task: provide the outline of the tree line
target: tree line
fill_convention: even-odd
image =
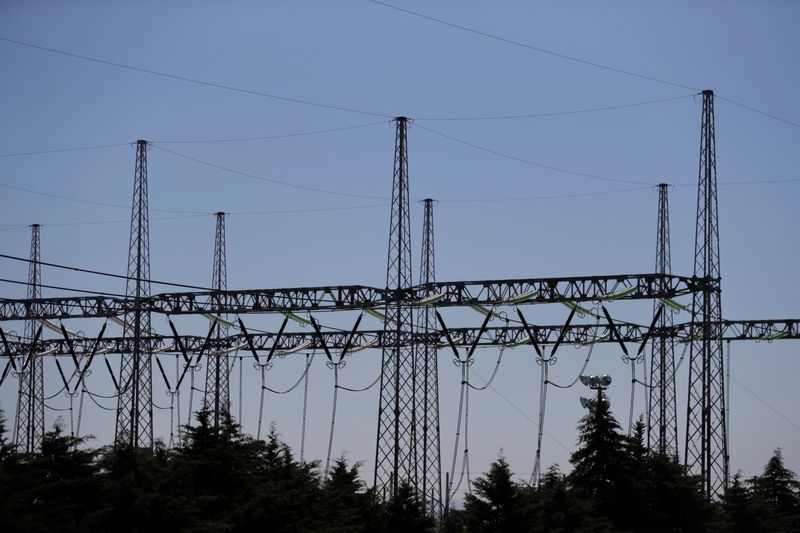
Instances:
[[[710,502],[704,497],[699,479],[691,475],[673,458],[650,452],[643,443],[644,424],[639,420],[631,437],[625,436],[604,401],[598,402],[578,424],[578,445],[570,459],[572,470],[565,476],[556,465],[549,468],[535,486],[514,480],[509,464],[501,455],[487,473],[474,481],[462,507],[446,509],[440,521],[428,516],[412,486],[403,483],[393,496],[384,500],[360,478],[360,463],[349,464],[344,458],[337,459],[327,473],[321,472],[317,462],[299,462],[273,428],[264,441],[247,436],[229,415],[215,428],[207,411],[198,412],[196,425],[185,426],[180,444],[171,450],[159,443],[149,450],[117,445],[96,449],[88,447],[86,439],[66,435],[60,423],[45,435],[40,454],[19,454],[5,436],[5,423],[0,418],[0,530],[5,531],[241,531],[262,530],[278,532],[418,532],[659,531],[723,531],[746,532],[800,531],[800,490],[795,474],[784,466],[780,449],[770,458],[762,474],[745,480],[738,473],[725,493]]]

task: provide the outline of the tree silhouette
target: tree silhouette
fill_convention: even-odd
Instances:
[[[524,515],[524,505],[519,487],[511,478],[510,468],[504,457],[500,456],[497,460],[493,462],[488,473],[475,480],[473,484],[474,492],[465,496],[464,514],[465,524],[468,530],[472,532],[511,532],[520,531],[527,521]]]

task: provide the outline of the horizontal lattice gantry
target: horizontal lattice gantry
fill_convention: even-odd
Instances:
[[[299,288],[163,293],[140,299],[137,303],[132,299],[107,296],[93,296],[50,298],[37,300],[0,300],[0,321],[22,320],[34,317],[42,319],[62,319],[119,316],[138,307],[145,311],[167,314],[230,314],[379,309],[399,299],[406,300],[412,305],[451,306],[500,305],[670,298],[696,293],[708,284],[717,281],[671,275],[645,274],[554,278],[442,282],[429,283],[398,291],[357,285]]]
[[[279,337],[277,333],[254,333],[249,335],[257,352],[273,350],[279,355],[323,348],[323,341],[329,349],[342,350],[347,344],[351,332],[286,332]],[[722,322],[721,340],[749,341],[768,341],[782,339],[800,339],[800,319],[779,320],[727,320]],[[453,328],[449,330],[454,344],[458,346],[471,346],[479,335],[478,346],[503,346],[510,348],[527,345],[531,341],[524,327],[509,324],[505,326],[489,327],[482,333],[479,327]],[[206,350],[249,352],[246,335],[237,334],[217,339],[188,335],[178,337],[186,352],[199,353],[206,343]],[[72,337],[70,342],[76,355],[87,355],[96,349],[96,354],[127,353],[132,350],[133,339],[121,337],[95,338]],[[563,343],[570,344],[618,343],[608,324],[571,324],[566,328]],[[349,354],[367,348],[382,348],[392,343],[383,330],[362,330],[355,333],[351,340]],[[694,340],[690,323],[682,323],[666,328],[653,328],[649,338],[672,337],[679,343]],[[617,323],[615,328],[622,342],[641,343],[644,339],[649,326]],[[530,330],[538,344],[553,344],[563,329],[563,325],[531,325]],[[34,353],[52,355],[69,354],[70,348],[64,339],[40,340],[33,348]],[[155,353],[179,353],[179,348],[173,336],[154,336],[143,338]],[[431,340],[440,348],[447,348],[448,342],[443,332],[408,334],[409,343],[418,345]],[[30,353],[31,345],[22,338],[9,339],[8,345],[14,356]]]

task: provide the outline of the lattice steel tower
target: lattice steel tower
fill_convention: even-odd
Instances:
[[[412,310],[406,300],[407,289],[412,286],[407,141],[407,117],[397,117],[393,180],[386,287],[391,293],[384,322],[385,344],[383,348],[374,483],[382,497],[388,497],[394,494],[400,481],[408,481],[417,487],[416,455],[415,365],[412,329],[413,325]]]
[[[214,427],[218,427],[221,414],[229,412],[230,406],[229,381],[230,371],[227,352],[223,351],[211,352],[207,359],[207,367],[204,403],[206,409],[213,413]],[[226,254],[225,225],[225,213],[219,211],[216,215],[216,225],[212,277],[212,291],[227,291]],[[217,325],[215,332],[217,339],[228,337],[228,323],[220,321]]]
[[[43,358],[35,354],[35,350],[31,349],[21,364],[19,374],[19,394],[17,410],[16,429],[14,438],[18,451],[28,453],[39,452],[45,431],[44,409]],[[32,224],[31,229],[31,240],[27,295],[28,300],[37,300],[41,298],[41,265],[40,228],[39,224]],[[33,318],[39,314],[39,304],[33,301],[28,310],[28,314],[32,317],[25,322],[25,336],[34,343],[38,326],[37,321]]]
[[[725,382],[722,340],[718,205],[716,173],[714,121],[714,92],[706,89],[702,94],[702,121],[695,246],[694,275],[708,282],[704,290],[693,295],[692,314],[692,339],[690,361],[685,462],[694,473],[702,476],[706,497],[714,497],[727,487],[729,464],[725,402]]]
[[[648,405],[648,428],[647,441],[650,449],[662,454],[677,457],[678,449],[678,437],[675,381],[674,338],[661,336],[653,338]],[[669,219],[668,184],[663,183],[658,185],[659,201],[658,210],[655,272],[659,274],[671,274],[671,257]],[[665,305],[656,325],[659,328],[670,328],[674,322],[672,309]],[[668,283],[666,280],[658,280],[662,286],[657,288],[666,292]],[[654,301],[654,314],[662,303]]]
[[[134,308],[124,315],[124,337],[132,339],[132,352],[121,354],[120,388],[118,402],[116,426],[116,444],[128,444],[135,447],[150,448],[152,444],[153,417],[152,396],[152,368],[150,344],[148,340],[151,333],[151,322],[150,311],[142,308],[142,299],[151,295],[150,273],[148,195],[147,172],[147,155],[148,141],[138,140],[136,144],[136,157],[129,248],[126,295],[133,303]]]
[[[435,343],[426,337],[425,342],[417,346],[416,361],[417,388],[418,408],[418,467],[419,471],[418,488],[423,497],[426,511],[430,516],[441,516],[441,467],[437,351]],[[419,284],[426,284],[436,282],[435,267],[433,211],[434,200],[425,198],[421,262]],[[422,334],[437,330],[436,318],[431,306],[424,306],[419,309],[415,326]],[[432,296],[434,291],[426,290],[426,296]]]

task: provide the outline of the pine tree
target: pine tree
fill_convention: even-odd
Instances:
[[[781,449],[777,448],[765,467],[762,475],[753,477],[750,481],[754,496],[763,503],[773,515],[769,527],[777,531],[796,531],[800,529],[800,496],[799,492],[800,486],[793,471],[785,467]]]
[[[510,468],[504,457],[500,456],[491,466],[489,471],[486,475],[479,478],[473,483],[474,494],[468,494],[465,499],[465,521],[468,530],[472,532],[506,532],[519,531],[526,521],[523,512],[524,507],[520,492],[519,487],[511,478]]]
[[[389,533],[402,533],[413,532],[418,533],[431,532],[435,531],[435,521],[426,515],[423,504],[415,490],[408,482],[404,482],[399,485],[397,491],[385,505],[386,511],[386,524],[384,530]]]
[[[629,503],[620,492],[626,481],[628,462],[625,437],[621,434],[619,425],[611,413],[607,402],[602,400],[598,391],[598,400],[580,422],[578,427],[579,435],[579,447],[571,456],[570,461],[573,466],[573,470],[569,477],[570,484],[587,495],[600,513],[608,517],[615,525],[623,517]]]

